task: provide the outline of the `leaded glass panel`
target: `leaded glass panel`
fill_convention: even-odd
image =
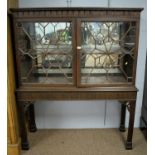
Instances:
[[[84,84],[102,84],[123,83],[128,83],[132,82],[133,78],[133,69],[135,45],[135,22],[82,22],[81,25],[81,44],[80,57],[81,79],[81,83]]]
[[[72,69],[73,63],[72,64],[73,58],[72,35],[72,26],[71,22],[22,22],[17,24],[18,38],[18,53],[20,56],[20,71],[22,82],[27,83],[40,83],[63,84],[72,84],[73,82],[73,73]]]

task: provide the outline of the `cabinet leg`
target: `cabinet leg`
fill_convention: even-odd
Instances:
[[[119,130],[122,132],[125,132],[125,125],[126,111],[126,106],[125,101],[123,104],[122,102],[121,109],[121,115],[120,126]]]
[[[35,117],[34,104],[32,104],[34,103],[30,104],[28,110],[29,124],[29,131],[32,132],[36,132],[37,130],[35,121]]]
[[[132,140],[133,132],[134,124],[135,110],[136,102],[135,101],[131,101],[129,104],[130,108],[129,106],[130,114],[129,123],[128,132],[126,144],[126,149],[132,149]]]
[[[19,123],[20,131],[21,141],[21,145],[23,150],[28,150],[29,148],[29,144],[28,139],[26,126],[25,117],[24,106],[24,102],[17,102],[18,113]]]

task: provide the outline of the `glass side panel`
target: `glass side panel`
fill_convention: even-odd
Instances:
[[[81,25],[81,47],[82,47],[80,52],[81,78],[81,84],[104,84],[123,83],[127,83],[132,82],[133,78],[133,69],[135,45],[135,22],[82,22]]]
[[[72,39],[72,24],[69,22],[23,22],[17,24],[18,38],[18,53],[20,57],[20,71],[22,82],[27,83],[40,83],[61,84],[72,84],[73,82],[72,65],[73,58]]]

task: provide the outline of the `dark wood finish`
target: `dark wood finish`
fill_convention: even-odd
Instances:
[[[25,90],[17,90],[17,96],[18,100],[24,101],[26,100],[33,101],[38,99],[41,100],[76,100],[88,100],[105,99],[110,99],[117,100],[115,99],[122,100],[135,100],[136,96],[137,93],[133,91],[129,92],[131,91],[97,91],[92,89],[92,91],[76,90],[77,91],[73,90],[68,91],[60,90],[55,90],[55,92],[53,88],[53,91],[47,90],[49,91],[41,90],[29,90],[31,91]]]
[[[142,8],[118,8],[120,7],[115,8],[109,7],[111,8],[103,7],[83,7],[85,8],[81,7],[69,7],[71,8],[63,7],[53,7],[55,8],[50,7],[47,7],[43,8],[12,8],[9,10],[17,12],[27,11],[31,12],[29,11],[52,11],[50,10],[57,11],[72,11],[70,10],[75,11],[89,11],[87,10],[94,11],[126,11],[130,12],[131,10],[131,12],[135,11],[140,12],[144,9]]]
[[[20,125],[19,129],[20,128],[21,143],[22,147],[23,150],[28,150],[29,149],[29,145],[27,133],[26,122],[25,114],[24,109],[24,102],[18,101],[17,104],[18,113],[18,117]]]
[[[125,124],[126,110],[126,102],[124,102],[123,104],[122,102],[121,109],[121,115],[120,126],[119,130],[122,132],[125,132]]]
[[[32,103],[29,105],[28,112],[29,126],[29,131],[32,132],[36,132],[37,130],[35,120],[35,114],[34,107],[34,103]]]
[[[68,17],[80,18],[87,17],[92,18],[101,17],[105,19],[110,20],[112,19],[116,21],[117,20],[121,18],[126,20],[126,19],[139,20],[140,11],[144,10],[142,9],[144,8],[21,8],[19,9],[11,9],[11,11],[15,13],[12,15],[16,18],[38,18],[42,17],[47,18],[54,17],[58,18],[63,17],[70,18]]]
[[[134,123],[135,111],[136,101],[131,101],[129,102],[130,110],[130,114],[129,123],[128,132],[126,144],[126,149],[132,149],[132,141],[133,131]]]
[[[14,29],[14,44],[15,48],[14,52],[16,63],[16,73],[17,71],[16,81],[17,85],[16,90],[16,96],[18,108],[20,124],[21,131],[22,145],[22,149],[29,149],[26,127],[25,122],[24,107],[24,103],[29,101],[30,102],[37,100],[90,100],[103,99],[118,100],[124,103],[130,102],[127,106],[130,112],[130,116],[128,132],[126,144],[126,149],[132,149],[132,139],[134,123],[135,109],[136,103],[137,89],[135,86],[135,82],[137,59],[138,50],[139,34],[139,28],[140,12],[144,9],[140,8],[23,8],[19,9],[11,9],[10,15],[13,21],[12,26]],[[129,22],[134,21],[136,24],[136,44],[134,52],[134,56],[133,73],[133,79],[132,83],[124,84],[126,83],[113,84],[109,83],[105,84],[91,84],[87,85],[81,84],[80,77],[81,79],[80,62],[80,51],[76,46],[81,46],[81,42],[80,33],[81,33],[80,28],[81,21],[116,21],[120,22],[127,21]],[[53,22],[55,21],[68,21],[72,22],[72,35],[73,59],[73,76],[74,80],[73,84],[54,84],[32,83],[22,83],[20,75],[20,64],[17,40],[17,31],[16,26],[17,22]],[[34,112],[34,105],[30,104],[28,108],[30,119],[29,120],[30,127],[30,131],[36,131],[35,119]],[[121,120],[120,125],[120,131],[125,131],[125,118],[126,104],[122,104]]]
[[[135,85],[136,75],[136,70],[137,66],[136,68],[137,64],[137,60],[138,52],[139,40],[139,36],[140,26],[140,22],[139,19],[136,23],[136,46],[134,54],[135,52],[135,58],[133,68],[133,76],[134,82],[133,80],[133,85]]]

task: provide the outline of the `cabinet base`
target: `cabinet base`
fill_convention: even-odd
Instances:
[[[125,132],[126,130],[124,126],[120,126],[119,131],[121,132]]]
[[[32,132],[36,132],[37,130],[36,125],[31,126],[33,125],[29,126],[29,131]]]
[[[29,143],[27,142],[25,142],[21,144],[22,150],[29,150],[30,146],[29,148]]]
[[[132,142],[126,142],[126,147],[125,145],[126,149],[127,150],[132,150]]]

